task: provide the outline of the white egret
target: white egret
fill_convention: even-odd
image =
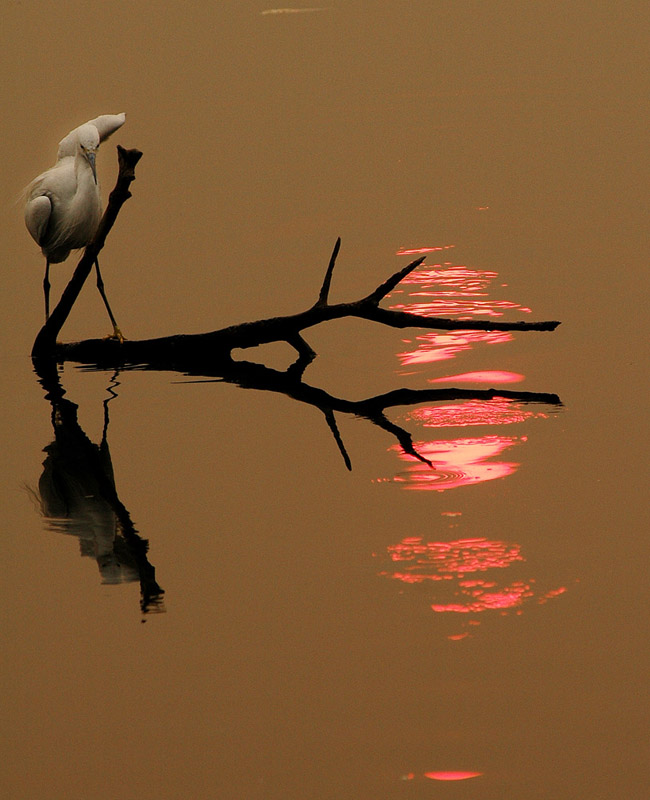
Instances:
[[[71,251],[87,246],[95,235],[102,214],[100,192],[96,171],[96,155],[99,145],[125,123],[125,113],[114,115],[102,115],[74,129],[61,140],[55,165],[32,181],[26,191],[25,221],[28,231],[40,247],[46,259],[45,277],[43,283],[45,299],[45,317],[49,318],[49,266],[66,260]],[[97,286],[108,312],[114,331],[114,337],[123,340],[106,296],[98,262],[96,258]]]

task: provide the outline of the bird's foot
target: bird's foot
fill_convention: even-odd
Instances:
[[[113,333],[103,338],[106,340],[117,340],[120,344],[124,342],[125,338],[122,333],[120,329],[115,324]]]

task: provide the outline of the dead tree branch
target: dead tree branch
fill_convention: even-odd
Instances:
[[[355,317],[397,328],[412,327],[441,330],[530,331],[553,331],[560,323],[556,321],[530,322],[509,322],[474,320],[460,321],[447,318],[432,317],[381,308],[378,303],[405,277],[423,262],[424,258],[419,258],[397,272],[366,296],[358,300],[344,303],[329,304],[328,298],[333,271],[340,244],[338,238],[319,295],[314,305],[305,311],[296,314],[242,323],[204,334],[178,335],[140,341],[92,340],[56,345],[56,360],[108,366],[122,366],[140,364],[165,369],[194,372],[199,363],[209,370],[216,364],[227,364],[232,360],[231,353],[234,348],[249,348],[273,342],[285,342],[292,346],[302,358],[314,359],[315,353],[303,337],[303,331],[325,322],[348,317]]]
[[[352,467],[333,412],[339,411],[365,418],[394,436],[407,453],[432,466],[414,447],[411,435],[386,417],[386,409],[394,406],[446,400],[508,398],[525,402],[560,403],[556,395],[502,390],[425,389],[421,390],[400,389],[360,401],[351,401],[335,397],[302,381],[304,371],[317,355],[303,336],[304,331],[322,323],[342,318],[355,317],[397,328],[413,327],[437,330],[530,331],[553,331],[560,323],[556,321],[530,322],[502,322],[431,317],[383,308],[379,304],[403,279],[425,260],[419,258],[398,271],[361,299],[343,303],[329,303],[332,276],[342,240],[337,239],[316,301],[309,309],[296,314],[242,323],[204,334],[178,335],[139,341],[120,341],[116,339],[89,340],[57,345],[56,339],[124,202],[130,197],[129,187],[135,176],[134,169],[142,153],[118,147],[119,169],[118,179],[94,240],[86,249],[59,303],[36,339],[32,353],[35,363],[46,361],[72,361],[100,368],[137,368],[173,371],[231,382],[244,387],[279,392],[316,407],[323,413],[347,467]],[[233,360],[233,349],[251,348],[273,342],[287,342],[299,358],[283,373],[258,364]]]
[[[556,321],[536,322],[502,322],[475,320],[461,321],[447,318],[431,317],[382,308],[378,304],[403,279],[423,262],[424,258],[417,259],[396,273],[363,298],[352,302],[330,304],[329,295],[333,273],[341,242],[337,239],[317,300],[312,307],[298,314],[247,322],[204,334],[178,335],[139,341],[120,341],[116,339],[87,340],[75,343],[57,344],[56,339],[67,318],[124,203],[131,195],[129,188],[135,177],[135,167],[142,155],[138,150],[126,150],[118,146],[119,172],[116,185],[109,198],[108,205],[93,241],[88,245],[58,304],[36,338],[32,352],[32,358],[54,358],[59,361],[73,361],[114,367],[139,364],[184,370],[202,362],[208,369],[216,363],[230,363],[232,350],[236,348],[248,348],[272,342],[284,341],[294,348],[302,361],[313,359],[316,355],[302,335],[304,330],[328,321],[349,317],[355,317],[397,328],[414,327],[441,330],[530,331],[552,331],[560,324]]]

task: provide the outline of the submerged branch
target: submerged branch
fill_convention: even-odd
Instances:
[[[386,409],[396,406],[448,400],[505,398],[524,402],[561,403],[556,395],[495,389],[477,390],[449,389],[400,389],[356,402],[336,397],[303,381],[304,371],[317,355],[303,336],[304,330],[332,320],[355,317],[395,328],[416,328],[441,330],[524,331],[552,331],[559,325],[559,321],[515,322],[453,319],[420,315],[380,307],[379,303],[410,273],[425,260],[421,257],[399,270],[364,297],[351,302],[331,304],[329,298],[332,277],[341,242],[337,238],[316,302],[305,311],[291,315],[247,322],[203,334],[181,334],[139,341],[96,339],[64,344],[55,341],[125,201],[131,196],[129,188],[135,177],[135,167],[142,154],[136,150],[125,150],[118,146],[119,176],[95,237],[87,247],[59,303],[36,338],[32,353],[36,365],[42,368],[47,363],[71,361],[99,368],[137,368],[153,370],[168,370],[230,382],[243,387],[280,392],[294,399],[314,406],[322,412],[348,469],[351,463],[336,422],[335,412],[349,413],[366,419],[394,436],[405,452],[433,467],[432,462],[417,453],[410,434],[384,416]],[[297,360],[283,373],[261,365],[232,359],[232,350],[253,347],[273,342],[286,342],[297,352]]]
[[[329,304],[328,299],[332,274],[341,239],[336,244],[316,303],[305,311],[290,315],[242,323],[208,333],[187,335],[182,334],[140,341],[93,340],[57,345],[56,356],[59,361],[70,361],[107,366],[144,365],[155,368],[194,372],[199,364],[210,370],[216,364],[230,364],[232,350],[236,348],[249,348],[273,342],[287,342],[304,358],[316,355],[302,336],[304,330],[332,320],[355,317],[396,328],[417,328],[441,330],[526,331],[552,331],[559,325],[559,321],[525,322],[512,322],[476,320],[458,320],[414,314],[380,307],[379,302],[408,274],[423,262],[423,258],[418,259],[397,272],[366,296],[358,300],[345,303]]]
[[[59,361],[74,361],[100,365],[121,366],[137,364],[183,370],[203,362],[208,368],[217,363],[230,363],[232,349],[253,347],[272,342],[286,342],[296,350],[305,364],[317,355],[302,336],[304,330],[328,321],[349,317],[356,317],[397,328],[414,327],[443,330],[523,331],[527,330],[550,331],[560,324],[556,321],[511,323],[475,320],[465,321],[426,316],[381,308],[379,302],[425,260],[421,257],[398,271],[362,299],[346,303],[330,304],[329,295],[333,272],[342,241],[338,238],[333,249],[319,294],[313,306],[301,313],[242,323],[209,333],[189,335],[182,334],[140,341],[124,341],[117,339],[98,339],[66,344],[57,344],[56,340],[99,254],[123,204],[131,195],[129,188],[135,177],[135,167],[143,154],[136,149],[126,150],[118,145],[119,171],[117,181],[93,241],[87,247],[58,304],[36,338],[32,352],[32,358],[55,358]]]

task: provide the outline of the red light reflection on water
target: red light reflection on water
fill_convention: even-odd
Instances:
[[[462,315],[460,319],[467,319],[478,315],[492,317],[500,317],[508,310],[516,309],[527,312],[531,310],[513,302],[505,301],[469,299],[459,300],[451,297],[475,297],[475,293],[424,293],[411,294],[411,296],[429,296],[437,298],[426,302],[420,302],[392,305],[391,309],[402,311],[407,313],[438,317],[445,316]],[[443,298],[444,294],[450,294],[450,299]]]
[[[499,384],[516,383],[524,380],[525,376],[521,374],[512,372],[494,370],[496,371],[485,371],[469,372],[432,379],[428,379],[430,383],[480,383]]]
[[[464,265],[454,265],[449,262],[443,264],[425,265],[419,267],[404,278],[400,285],[415,285],[423,289],[430,289],[442,286],[455,288],[459,292],[466,294],[483,291],[488,288],[491,282],[499,276],[497,272],[486,270],[471,269]],[[407,251],[410,252],[425,252],[419,250]]]
[[[470,350],[477,344],[499,344],[513,340],[512,334],[501,331],[473,331],[459,330],[454,332],[436,333],[428,333],[420,335],[415,338],[416,349],[407,352],[397,353],[398,357],[403,365],[430,363],[454,358],[459,353]]]
[[[526,440],[522,437],[509,437],[492,435],[473,439],[458,439],[450,441],[438,441],[415,443],[415,450],[434,464],[434,469],[403,452],[399,444],[389,448],[397,452],[401,460],[409,462],[410,466],[395,476],[393,481],[402,484],[403,488],[413,490],[434,490],[441,491],[505,477],[513,473],[520,465],[520,463],[488,461],[488,459],[496,457],[506,449]]]
[[[512,340],[512,335],[502,332],[462,331],[462,321],[479,316],[491,318],[501,317],[508,312],[530,313],[531,309],[515,302],[489,298],[490,283],[499,276],[495,271],[471,269],[463,265],[454,265],[447,263],[419,268],[404,278],[400,285],[389,295],[395,299],[400,295],[405,295],[405,301],[391,305],[392,309],[427,316],[458,317],[459,330],[442,334],[426,334],[415,338],[416,351],[398,354],[402,364],[422,364],[453,358],[460,352],[470,349],[478,343],[492,344]],[[431,252],[436,248],[421,248],[402,251],[398,254]]]
[[[495,583],[482,581],[460,582],[459,585],[462,602],[456,603],[442,604],[432,603],[431,608],[437,612],[477,613],[489,610],[500,610],[509,609],[520,606],[525,600],[534,596],[530,584],[522,581],[516,581],[503,588],[497,589]]]
[[[545,594],[539,598],[538,603],[542,604],[553,598],[565,593],[567,591],[567,587],[561,587],[549,591]]]
[[[388,557],[398,569],[382,571],[378,574],[409,585],[429,583],[436,588],[437,598],[429,604],[432,610],[439,613],[474,614],[490,611],[506,612],[515,609],[517,614],[522,613],[520,607],[534,598],[539,605],[568,591],[564,586],[541,593],[535,591],[535,579],[513,579],[503,583],[495,572],[510,568],[518,562],[525,562],[519,544],[478,538],[459,539],[446,542],[426,542],[420,537],[410,537],[388,547]],[[448,636],[451,641],[459,641],[470,636],[468,631]],[[480,573],[487,573],[491,576],[480,577]]]
[[[456,245],[448,245],[444,246],[425,247],[410,249],[406,249],[400,248],[396,253],[397,256],[408,255],[417,255],[446,250],[453,249]]]
[[[457,601],[446,603],[432,603],[431,607],[434,612],[449,613],[475,614],[487,611],[499,611],[503,613],[513,609],[517,609],[517,614],[522,614],[521,607],[528,601],[536,597],[537,604],[544,604],[550,600],[563,594],[567,591],[567,587],[562,586],[537,596],[534,586],[535,581],[512,581],[507,586],[499,587],[496,582],[476,580],[474,581],[460,581],[456,593]],[[464,639],[471,634],[465,633],[453,635],[446,637],[452,641]]]
[[[481,572],[496,568],[504,568],[516,561],[523,561],[518,544],[499,541],[491,541],[485,538],[471,538],[445,542],[424,542],[421,537],[407,537],[397,544],[387,547],[391,561],[408,564],[407,569],[412,572],[417,571],[417,581],[436,580],[436,576],[445,575],[463,576],[469,573]],[[401,575],[394,573],[392,577],[403,579]]]
[[[424,774],[425,777],[433,780],[444,781],[456,781],[469,779],[483,775],[483,773],[477,772],[449,771],[440,771],[436,772],[428,772]]]
[[[480,425],[504,425],[522,422],[532,418],[548,418],[544,412],[535,412],[512,400],[498,397],[486,401],[478,400],[470,400],[458,403],[422,407],[414,409],[407,414],[406,418],[426,427],[462,427]]]

